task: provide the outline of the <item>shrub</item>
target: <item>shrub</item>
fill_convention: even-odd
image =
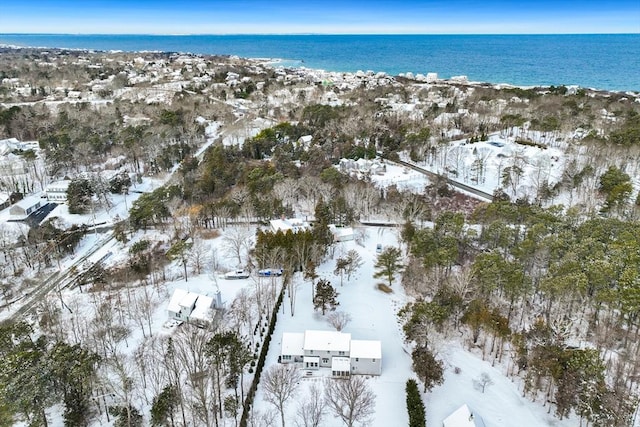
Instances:
[[[406,385],[406,402],[409,418],[409,427],[425,427],[426,425],[425,407],[420,394],[417,383],[414,379],[408,379]]]
[[[392,293],[393,291],[391,288],[383,283],[378,283],[377,286],[378,290],[379,290],[388,294]]]

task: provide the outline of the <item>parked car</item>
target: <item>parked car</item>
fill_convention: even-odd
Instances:
[[[383,248],[382,244],[378,243],[380,244],[377,244],[376,249],[376,253],[378,254],[382,253]]]
[[[258,276],[263,277],[281,276],[283,273],[283,269],[281,268],[279,269],[263,269],[258,271]]]
[[[224,274],[225,279],[245,279],[249,277],[250,275],[249,273],[243,270],[237,270],[226,273],[225,276]]]

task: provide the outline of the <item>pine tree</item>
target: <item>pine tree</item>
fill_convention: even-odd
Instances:
[[[425,346],[419,346],[412,352],[413,366],[414,371],[423,382],[424,388],[424,392],[431,390],[436,385],[442,384],[443,380],[443,364],[435,358],[432,352]]]
[[[403,270],[403,265],[400,261],[401,257],[401,250],[395,247],[388,247],[379,254],[375,267],[377,270],[374,275],[374,278],[386,278],[388,282],[389,286],[391,286],[393,281],[394,275]]]
[[[314,300],[314,309],[321,309],[323,316],[327,309],[334,311],[339,304],[337,300],[338,293],[335,290],[327,280],[319,280],[316,285],[316,288]]]

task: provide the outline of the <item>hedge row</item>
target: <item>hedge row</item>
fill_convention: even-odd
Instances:
[[[270,320],[267,333],[263,343],[256,367],[255,374],[251,386],[247,393],[243,407],[243,411],[240,421],[240,427],[247,427],[248,418],[258,385],[261,373],[263,369],[271,340],[277,320],[277,314],[283,302],[284,296],[284,285],[279,294],[276,304],[273,309]]]
[[[409,418],[409,427],[426,427],[426,422],[425,407],[416,381],[413,379],[408,379],[406,385],[406,401]]]

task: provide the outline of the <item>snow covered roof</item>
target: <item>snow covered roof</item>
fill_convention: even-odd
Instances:
[[[331,224],[328,226],[330,231],[334,236],[337,239],[348,237],[353,237],[354,233],[354,231],[352,227],[338,227],[334,224]]]
[[[70,180],[60,180],[51,183],[47,185],[46,190],[48,192],[66,192],[71,182]]]
[[[180,311],[182,307],[180,303],[182,300],[189,292],[183,289],[175,289],[168,306],[168,311],[176,313]]]
[[[382,354],[381,349],[381,342],[376,340],[351,340],[351,347],[350,356],[353,358],[362,358],[381,359]]]
[[[334,356],[331,360],[331,367],[332,371],[338,371],[349,372],[351,367],[350,362],[350,358],[348,357],[340,357]]]
[[[300,219],[292,218],[290,219],[278,219],[270,221],[271,227],[274,231],[281,231],[285,232],[291,229],[294,233],[296,232],[308,229],[311,226],[306,222]]]
[[[304,341],[304,333],[292,333],[284,332],[282,339],[281,354],[286,355],[303,355],[304,351],[303,349]]]
[[[350,348],[351,334],[334,331],[327,331],[307,330],[304,334],[304,350],[311,350],[342,351],[348,352]]]
[[[203,295],[199,295],[195,294],[197,295],[197,299],[195,302],[195,307],[191,313],[190,318],[199,320],[208,321],[211,319],[210,309],[213,307],[213,297]]]
[[[167,310],[172,313],[177,313],[187,308],[187,314],[190,319],[207,321],[211,319],[210,309],[214,307],[214,297],[209,296],[187,291],[183,289],[175,289],[168,306]]]
[[[484,423],[482,421],[480,417],[474,416],[469,407],[465,404],[464,404],[446,418],[443,421],[443,427],[484,427]]]

